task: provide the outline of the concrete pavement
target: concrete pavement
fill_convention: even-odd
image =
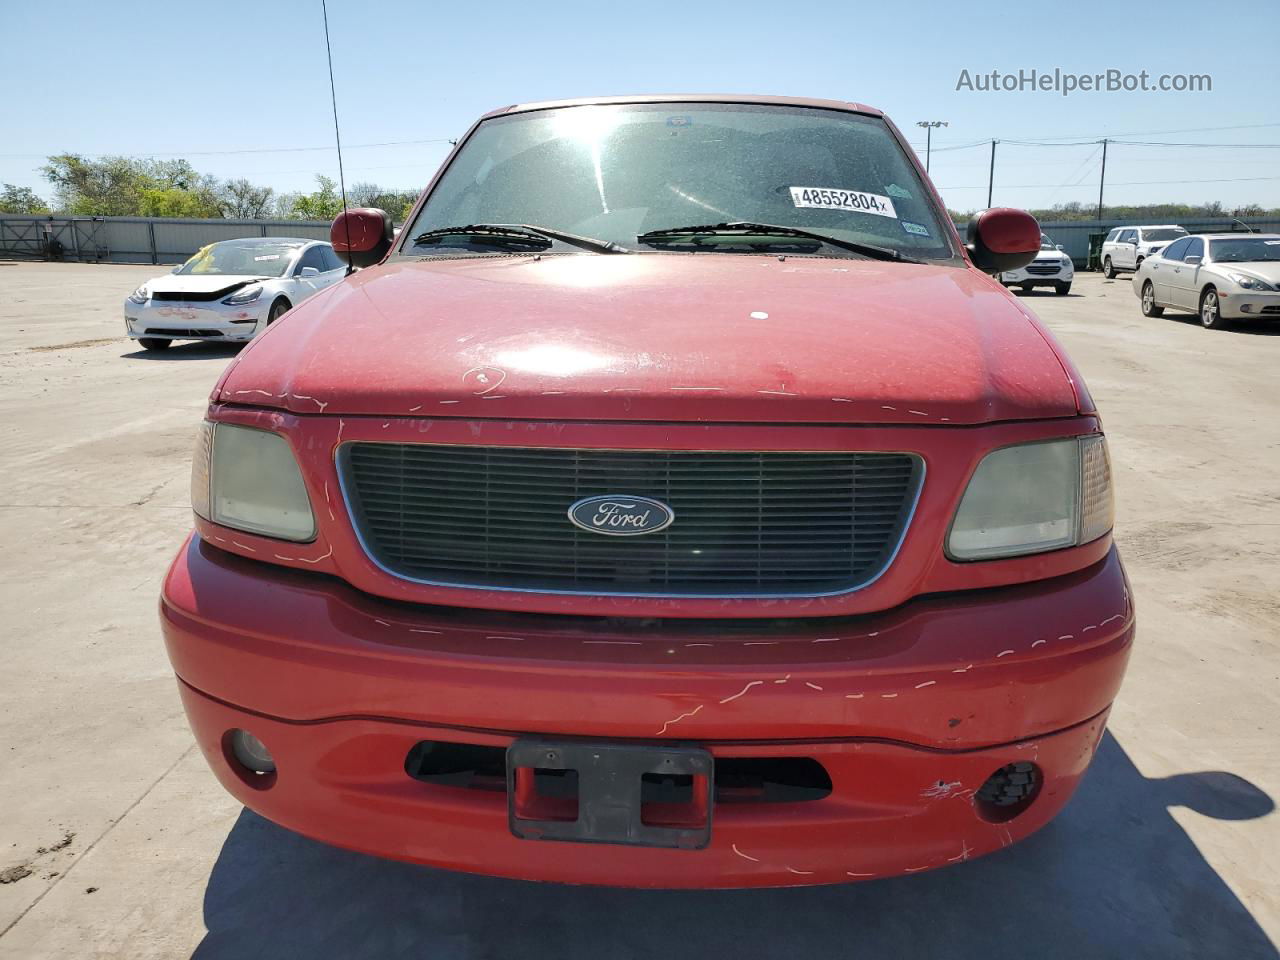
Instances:
[[[120,300],[157,268],[66,264],[0,265],[0,598],[5,614],[0,711],[0,881],[1,958],[568,957],[820,956],[1275,957],[1280,922],[1280,689],[1280,549],[1280,326],[1210,333],[1189,319],[1144,320],[1127,281],[1080,275],[1070,297],[1036,293],[1025,299],[1067,344],[1102,409],[1115,463],[1119,503],[1118,539],[1133,582],[1141,627],[1128,677],[1094,768],[1063,817],[1029,841],[987,858],[920,876],[843,887],[749,892],[633,892],[499,881],[392,863],[328,848],[248,814],[221,791],[190,742],[154,615],[160,577],[189,524],[188,475],[191,443],[210,387],[233,349],[190,345],[145,355],[121,335]]]

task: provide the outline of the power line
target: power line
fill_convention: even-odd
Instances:
[[[1110,142],[1128,145],[1165,146],[1199,148],[1261,149],[1280,149],[1280,143],[1273,144],[1261,143],[1220,144],[1210,143],[1174,142],[1139,141],[1124,140]]]
[[[1049,196],[1045,204],[1050,206],[1064,188],[1070,186],[1078,186],[1082,183],[1084,178],[1089,172],[1087,168],[1098,154],[1102,145],[1097,145],[1085,158]],[[1074,179],[1079,176],[1079,180]]]
[[[1255,124],[1169,130],[1131,132],[1106,137],[1113,143],[1127,143],[1138,145],[1243,148],[1280,148],[1280,144],[1215,144],[1116,140],[1116,137],[1155,135],[1280,127],[1280,123]],[[172,157],[201,156],[226,156],[252,154],[314,152],[332,149],[326,146],[244,148],[221,150],[170,150],[141,153],[96,152],[83,154],[87,156]],[[1017,140],[1000,139],[1002,143],[1035,146],[1079,146],[1100,143],[1102,138],[1075,135]],[[346,144],[346,150],[355,149],[453,143],[455,138],[433,138]],[[963,143],[933,147],[933,152],[961,150],[989,145],[990,137]],[[0,158],[13,159],[43,159],[53,154],[47,153],[0,153]]]
[[[1272,181],[1280,180],[1280,175],[1270,177],[1195,179],[1152,181],[1148,180],[1110,183],[1109,186],[1131,186],[1166,185],[1212,183],[1226,183]],[[1002,189],[1046,189],[1056,186],[1053,184],[1002,184]],[[984,189],[988,185],[974,185],[938,187],[939,190],[955,190]]]
[[[1105,137],[1113,141],[1119,137],[1162,135],[1202,132],[1218,132],[1230,130],[1271,128],[1280,127],[1280,123],[1270,122],[1266,123],[1198,128],[1187,128],[1168,130],[1133,131],[1124,133],[1084,135],[1068,135],[1031,138],[1035,142],[1065,141],[1069,140],[1084,143],[1098,143]],[[951,149],[963,149],[973,146],[990,143],[990,136],[976,141],[956,147],[942,145],[934,150]]]

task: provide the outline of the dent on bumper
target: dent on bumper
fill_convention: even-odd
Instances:
[[[1091,759],[1127,662],[1134,626],[1127,586],[1116,551],[1088,570],[1042,583],[919,600],[880,615],[840,620],[615,623],[607,619],[530,616],[400,605],[368,597],[335,580],[237,558],[193,538],[183,548],[166,578],[161,614],[165,639],[192,727],[211,766],[229,791],[263,815],[303,833],[356,850],[459,869],[537,879],[650,886],[746,886],[836,882],[944,866],[1007,845],[1048,822],[1067,800]],[[830,797],[805,803],[715,806],[712,845],[704,851],[663,850],[558,843],[554,851],[509,833],[504,794],[424,784],[406,775],[405,756],[419,740],[442,740],[502,747],[526,734],[698,743],[717,756],[805,756],[821,762],[833,781]],[[994,769],[1030,759],[1044,772],[1042,792],[1026,811],[1007,823],[988,823],[974,809],[973,794]],[[240,726],[260,737],[277,757],[278,775],[269,790],[242,777],[226,758],[225,734]]]

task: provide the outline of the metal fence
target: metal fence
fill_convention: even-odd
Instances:
[[[144,263],[163,264],[184,262],[203,246],[218,241],[253,236],[276,236],[328,240],[329,221],[280,221],[164,218],[24,216],[0,213],[0,258],[46,259],[52,242],[60,243],[62,259],[89,262]]]
[[[326,221],[282,221],[108,217],[104,218],[31,216],[0,214],[0,257],[45,259],[50,241],[57,240],[62,246],[62,258],[90,262],[180,264],[208,243],[248,236],[285,236],[328,240],[330,224]],[[1079,268],[1086,266],[1091,236],[1107,234],[1113,227],[1168,222],[1164,220],[1107,219],[1084,221],[1042,221],[1041,229],[1065,250]],[[1280,232],[1280,218],[1248,217],[1238,221],[1226,217],[1183,220],[1180,224],[1192,233],[1223,232],[1242,229],[1240,221],[1261,232]]]

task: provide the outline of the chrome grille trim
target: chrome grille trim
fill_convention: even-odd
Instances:
[[[861,590],[876,582],[892,566],[910,529],[925,483],[926,463],[920,455],[904,451],[845,451],[841,450],[767,451],[700,451],[642,450],[626,448],[580,448],[496,446],[416,443],[403,444],[372,441],[347,441],[334,450],[339,486],[352,527],[365,554],[376,567],[399,580],[433,586],[471,590],[558,595],[674,599],[777,599],[839,596]],[[372,446],[455,450],[474,453],[494,452],[499,455],[522,452],[576,454],[598,457],[613,454],[636,455],[648,453],[660,458],[674,455],[760,457],[764,456],[847,458],[898,457],[910,461],[910,476],[904,485],[893,530],[885,539],[877,563],[868,567],[864,576],[829,590],[722,590],[693,591],[674,589],[632,590],[506,583],[475,582],[464,577],[418,576],[383,557],[374,542],[375,536],[367,527],[351,463],[352,449]],[[532,548],[544,539],[532,530],[524,537]],[[574,489],[565,487],[566,503],[577,498]],[[795,530],[807,529],[802,517]],[[480,510],[480,517],[490,517],[492,512]],[[563,517],[563,510],[557,508],[558,517]]]

